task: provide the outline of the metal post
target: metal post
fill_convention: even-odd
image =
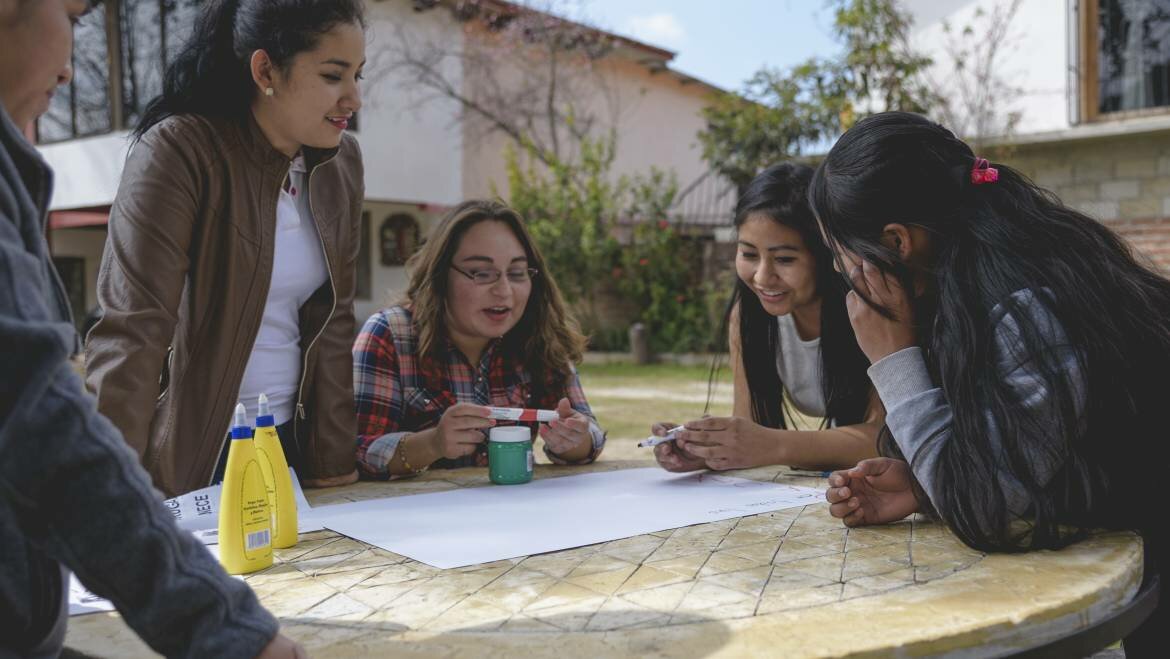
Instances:
[[[651,355],[646,327],[643,323],[637,322],[632,325],[629,330],[629,338],[631,355],[635,364],[643,365],[651,363]]]

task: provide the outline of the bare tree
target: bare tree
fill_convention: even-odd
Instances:
[[[1021,111],[1011,109],[1015,100],[1023,93],[1023,89],[1011,83],[1011,74],[1004,69],[1010,54],[1018,44],[1018,37],[1013,31],[1013,23],[1023,0],[998,0],[988,9],[981,5],[976,8],[971,21],[957,29],[947,21],[942,25],[946,36],[943,80],[932,79],[932,83],[939,100],[937,111],[939,119],[957,134],[968,140],[977,151],[989,139],[996,138],[1000,140],[1013,134],[1022,117]]]
[[[547,166],[573,159],[583,139],[613,134],[620,103],[601,60],[613,53],[618,41],[613,36],[582,23],[556,17],[553,12],[565,13],[563,0],[542,0],[543,4],[518,4],[488,0],[413,0],[416,11],[445,10],[464,27],[460,44],[399,29],[388,51],[387,71],[402,75],[424,93],[422,103],[437,97],[457,102],[463,111],[462,117],[473,139],[501,133]]]

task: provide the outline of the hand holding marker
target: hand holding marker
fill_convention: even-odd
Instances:
[[[677,437],[677,433],[685,428],[685,426],[678,426],[671,429],[663,436],[651,436],[639,443],[637,447],[653,447],[666,442],[674,441]]]

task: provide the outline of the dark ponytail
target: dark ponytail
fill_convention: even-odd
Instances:
[[[365,27],[363,0],[211,0],[196,21],[192,35],[166,70],[161,94],[149,102],[133,132],[134,138],[139,139],[154,125],[173,115],[194,114],[211,117],[246,117],[255,91],[250,69],[250,58],[256,50],[265,50],[275,66],[286,71],[295,55],[314,48],[321,36],[340,24],[354,24]]]

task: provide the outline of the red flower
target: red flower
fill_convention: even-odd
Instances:
[[[617,279],[621,278],[623,272],[621,267],[614,267],[611,274],[613,278]]]
[[[685,295],[679,294],[681,295],[676,296],[676,302],[680,303],[680,304],[686,301],[686,299],[687,299]]]
[[[638,264],[641,266],[645,266],[649,264],[649,259],[647,258],[643,258],[639,259]]]
[[[658,221],[658,228],[661,229],[667,229],[669,226],[669,222],[665,219],[663,219]]]

